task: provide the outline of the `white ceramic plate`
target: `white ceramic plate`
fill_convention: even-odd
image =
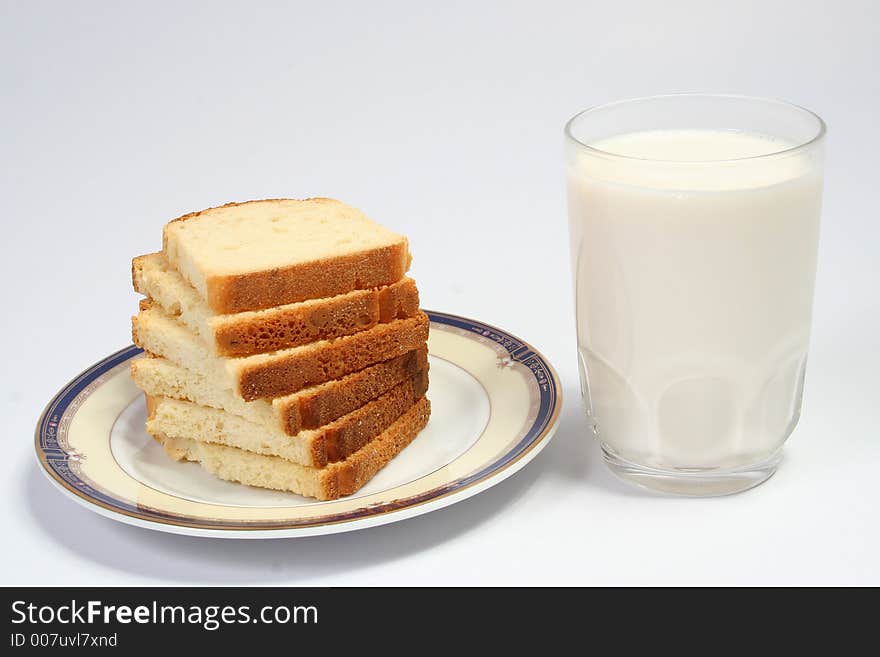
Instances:
[[[562,401],[560,383],[551,365],[529,345],[499,329],[468,319],[427,310],[432,322],[429,339],[431,420],[415,441],[353,496],[328,502],[226,482],[213,477],[195,463],[172,461],[144,430],[145,412],[144,397],[129,378],[129,361],[142,355],[140,349],[132,345],[104,359],[78,376],[52,399],[38,422],[35,440],[37,455],[49,478],[60,490],[88,508],[113,519],[143,527],[182,534],[234,538],[289,537],[332,533],[379,525],[426,513],[479,493],[518,471],[546,445],[556,428]]]

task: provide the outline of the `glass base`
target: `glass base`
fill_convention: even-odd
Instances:
[[[733,469],[665,470],[636,464],[621,458],[603,444],[602,450],[605,461],[611,471],[620,478],[635,485],[658,492],[677,495],[697,497],[706,497],[721,496],[741,492],[759,485],[768,479],[775,473],[782,456],[781,449],[763,461],[745,467]]]

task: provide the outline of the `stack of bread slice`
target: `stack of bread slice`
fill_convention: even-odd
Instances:
[[[221,479],[328,500],[355,492],[413,440],[429,419],[427,347],[428,318],[420,309],[416,283],[405,275],[411,261],[406,238],[377,225],[356,209],[331,199],[284,200],[230,204],[181,217],[165,225],[162,252],[136,257],[131,268],[135,290],[145,296],[133,321],[133,340],[147,353],[132,363],[132,377],[148,398],[147,430],[174,459],[194,460]]]

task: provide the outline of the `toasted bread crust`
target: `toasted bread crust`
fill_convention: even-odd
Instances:
[[[410,379],[399,384],[383,395],[332,423],[312,445],[312,463],[319,467],[342,460],[354,453],[385,430],[419,399],[424,395],[428,387],[428,371],[423,370]]]
[[[280,430],[292,436],[306,429],[315,429],[330,424],[384,394],[395,386],[428,368],[427,350],[423,347],[396,358],[385,361],[324,384],[308,388],[289,396],[275,399],[269,403],[262,399],[259,404],[248,402],[243,408],[235,401],[225,404],[222,397],[212,397],[211,390],[201,390],[200,375],[191,373],[161,357],[147,353],[146,357],[134,359],[131,363],[131,373],[136,385],[152,395],[180,399],[230,412],[271,430]],[[154,366],[163,363],[184,371],[183,379],[173,373],[162,375]],[[196,377],[191,383],[186,380],[187,375]]]
[[[135,257],[132,261],[132,275],[134,290],[157,301],[167,314],[177,316],[206,340],[216,355],[235,357],[265,353],[350,334],[371,328],[377,324],[414,316],[418,312],[419,298],[415,281],[405,277],[387,286],[349,292],[335,296],[282,305],[256,311],[211,316],[207,304],[194,310],[192,303],[185,304],[176,299],[175,285],[185,285],[194,297],[198,294],[179,273],[166,273],[172,268],[162,253],[154,253]]]
[[[200,461],[204,467],[220,478],[245,484],[309,495],[321,500],[332,500],[356,492],[389,462],[411,443],[428,422],[430,415],[430,401],[423,396],[381,434],[344,460],[321,468],[311,468],[286,461],[278,457],[255,454],[234,448],[219,445],[201,444],[191,440],[171,438],[157,433],[153,437],[161,443],[169,456],[177,460]],[[255,469],[235,468],[234,461],[245,457],[251,464],[258,463],[265,466],[262,470],[274,470],[274,476],[255,478],[253,473]],[[302,490],[291,475],[296,475],[310,490]]]
[[[247,313],[245,317],[236,314],[216,316],[212,323],[217,353],[224,356],[245,356],[298,346],[319,340],[336,338],[371,328],[377,324],[412,317],[417,313],[419,300],[417,287],[413,279],[405,278],[388,286],[327,298],[320,305],[310,304],[308,308],[289,305],[268,310],[256,315]]]
[[[413,317],[419,312],[419,295],[415,281],[409,278],[405,278],[394,284],[377,289],[378,302],[379,322],[385,323],[398,319]]]
[[[265,455],[276,456],[306,466],[319,468],[348,457],[384,431],[426,393],[428,382],[427,371],[423,371],[395,386],[384,394],[352,412],[316,430],[280,441],[277,433],[269,434],[262,427],[229,415],[229,422],[226,411],[148,394],[148,414],[147,429],[149,433],[158,433],[177,438],[191,438],[204,442],[234,447]],[[170,417],[166,413],[164,404],[193,406],[194,410],[202,408],[208,413],[194,423],[183,420],[172,409]],[[206,421],[211,430],[198,425]],[[239,435],[236,431],[246,431]]]
[[[363,446],[360,450],[344,461],[331,464],[324,470],[322,478],[322,499],[335,499],[352,494],[362,487],[383,467],[409,445],[428,422],[431,408],[429,399],[424,397],[417,402],[387,430],[375,439]]]
[[[212,366],[219,377],[243,400],[268,399],[289,395],[310,386],[333,380],[424,346],[428,338],[429,320],[425,313],[420,312],[414,317],[377,325],[371,329],[327,341],[323,341],[268,354],[262,354],[241,358],[213,357],[217,362]],[[132,316],[132,339],[136,345],[167,358],[169,353],[161,343],[162,328],[154,329],[154,323],[165,322],[175,330],[192,333],[176,320],[166,315],[148,300],[144,301],[140,315]],[[192,334],[194,344],[198,345],[199,339]],[[149,312],[157,312],[154,318],[149,319]],[[184,359],[177,364],[187,366]]]
[[[357,289],[364,289],[391,284],[403,277],[409,265],[408,245],[405,239],[400,243],[382,248],[270,270],[236,275],[207,277],[207,301],[212,310],[220,314],[233,313],[298,302],[313,298],[330,297]]]
[[[312,392],[273,400],[273,404],[279,416],[285,432],[294,435],[304,429],[315,429],[351,412],[386,392],[389,388],[412,376],[428,367],[427,348],[421,347],[403,355],[371,366],[343,377],[335,387],[324,386]]]
[[[296,392],[308,386],[339,378],[378,362],[390,359],[422,346],[428,339],[429,320],[426,314],[419,312],[415,317],[386,324],[381,324],[368,331],[364,331],[333,340],[321,348],[284,355],[259,363],[241,363],[237,373],[237,393],[247,401],[262,398],[272,398]]]
[[[331,297],[358,289],[367,289],[391,284],[403,277],[409,267],[411,259],[406,238],[402,237],[400,242],[386,247],[269,270],[232,275],[206,277],[207,301],[211,309],[219,315],[266,308],[316,298]],[[288,201],[298,199],[264,199],[241,202],[234,202],[186,214],[169,222],[163,231],[163,250],[167,250],[167,231],[168,225],[189,220],[221,208],[237,207],[255,203]],[[334,204],[341,204],[337,200],[319,197],[299,200]]]

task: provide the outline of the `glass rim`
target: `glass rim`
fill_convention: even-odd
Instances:
[[[666,164],[687,165],[716,164],[751,161],[790,155],[808,148],[822,140],[826,133],[827,128],[823,119],[816,113],[804,107],[787,101],[771,98],[746,95],[691,92],[682,92],[629,98],[591,106],[579,111],[567,121],[564,127],[564,133],[569,140],[588,151],[600,156],[625,161]],[[700,160],[670,160],[630,156],[603,150],[590,145],[574,136],[572,128],[574,123],[589,113],[634,103],[673,98],[703,98],[754,101],[786,107],[808,115],[817,123],[816,132],[808,139],[792,146],[768,153],[735,158]]]

